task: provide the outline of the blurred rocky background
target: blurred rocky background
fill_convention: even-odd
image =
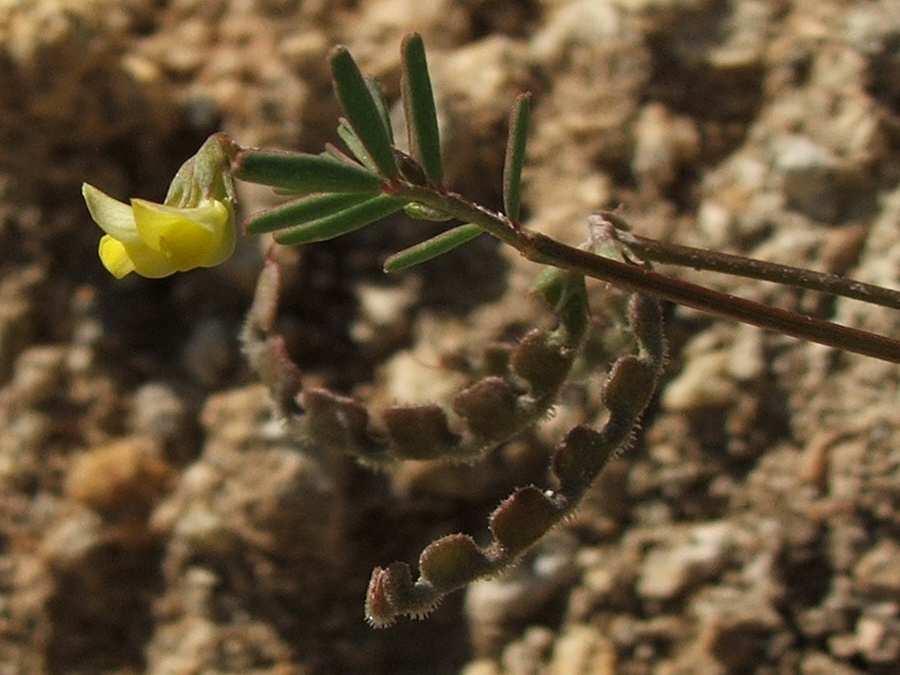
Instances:
[[[413,563],[424,544],[449,532],[484,533],[487,514],[515,485],[546,484],[546,452],[570,425],[599,417],[598,375],[570,384],[554,419],[472,466],[416,465],[378,474],[289,438],[242,358],[236,340],[268,242],[246,238],[228,265],[160,280],[112,280],[96,259],[97,230],[80,200],[82,180],[119,197],[161,199],[176,168],[210,133],[224,129],[240,143],[315,151],[334,138],[337,115],[325,60],[329,47],[343,42],[396,101],[400,39],[411,29],[421,32],[429,49],[452,187],[488,205],[498,205],[507,108],[517,91],[536,94],[524,200],[529,225],[575,245],[584,239],[587,214],[619,203],[638,233],[839,273],[897,288],[900,273],[900,2],[895,0],[179,0],[0,0],[0,674],[151,673],[570,675],[885,674],[900,671],[900,368],[670,307],[671,367],[636,448],[609,469],[581,510],[508,574],[451,596],[430,619],[375,632],[363,621],[362,602],[370,568],[398,559]],[[423,224],[396,220],[324,245],[275,252],[287,275],[280,328],[311,381],[377,402],[438,400],[461,385],[482,344],[515,336],[548,314],[525,295],[538,269],[484,240],[408,274],[388,278],[379,270],[384,256],[423,237]],[[677,271],[725,290],[897,337],[899,313],[810,293]],[[244,213],[275,203],[269,191],[241,188]],[[595,284],[595,302],[611,291]]]

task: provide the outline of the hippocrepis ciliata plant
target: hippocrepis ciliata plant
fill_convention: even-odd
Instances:
[[[435,403],[392,405],[372,416],[361,402],[321,388],[307,388],[274,328],[281,284],[277,264],[266,261],[242,335],[246,357],[270,390],[278,412],[303,439],[325,449],[351,453],[368,465],[387,465],[408,459],[472,461],[547,417],[584,346],[590,322],[585,278],[600,279],[629,293],[620,318],[631,338],[630,351],[615,358],[601,391],[607,417],[598,429],[582,424],[567,432],[551,454],[552,488],[519,487],[489,517],[490,543],[482,547],[466,534],[446,535],[426,547],[419,558],[417,579],[407,563],[395,562],[372,572],[365,605],[366,619],[376,627],[388,626],[399,616],[421,617],[432,611],[442,597],[474,580],[501,572],[572,511],[608,462],[627,449],[661,378],[666,355],[660,300],[666,300],[792,336],[900,364],[900,341],[739,298],[653,271],[653,261],[765,280],[844,296],[895,309],[900,308],[900,293],[837,276],[662,242],[633,234],[619,212],[601,212],[588,217],[588,241],[575,248],[528,229],[520,221],[521,179],[530,106],[528,93],[514,99],[503,176],[503,213],[493,212],[449,190],[445,184],[436,111],[423,42],[415,33],[403,40],[401,93],[408,134],[408,153],[396,148],[387,103],[376,81],[363,76],[347,48],[337,47],[329,54],[335,92],[344,112],[337,131],[347,150],[329,146],[319,155],[243,148],[223,134],[215,134],[177,175],[163,205],[133,199],[130,207],[87,185],[83,191],[92,215],[106,233],[99,248],[102,262],[118,278],[132,271],[152,277],[223,262],[233,246],[234,179],[270,186],[291,200],[249,218],[244,225],[248,234],[272,233],[279,245],[304,245],[340,237],[402,210],[414,219],[460,223],[421,243],[387,258],[384,269],[394,272],[429,261],[485,233],[518,250],[526,259],[545,266],[534,289],[553,308],[552,324],[527,332],[515,348],[492,353],[487,374],[452,397],[449,413]]]

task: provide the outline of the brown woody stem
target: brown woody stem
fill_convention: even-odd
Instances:
[[[428,188],[405,184],[397,190],[396,194],[439,210],[465,222],[475,223],[497,238],[517,249],[528,260],[569,270],[631,290],[648,293],[658,298],[809,341],[894,363],[900,363],[900,341],[876,334],[755,302],[628,264],[608,259],[556,241],[539,233],[529,232],[515,226],[503,216],[476,205],[456,193],[440,193]]]
[[[701,249],[661,241],[627,232],[619,231],[616,236],[641,258],[656,262],[750,278],[798,287],[853,299],[893,309],[900,309],[900,292],[882,287],[854,280],[840,275],[823,273],[736,255]]]

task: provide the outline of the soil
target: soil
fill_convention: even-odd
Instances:
[[[498,206],[508,105],[520,90],[535,93],[524,201],[527,225],[573,245],[585,239],[588,214],[620,203],[637,233],[843,274],[897,289],[900,278],[900,3],[896,0],[452,0],[0,0],[0,673],[534,674],[896,673],[900,667],[900,367],[748,328],[677,307],[668,307],[669,370],[635,448],[610,467],[580,510],[509,573],[450,596],[430,618],[375,631],[363,621],[362,601],[371,568],[399,559],[413,564],[428,541],[457,530],[485,538],[487,514],[517,485],[547,485],[547,452],[572,424],[599,420],[598,374],[569,386],[554,418],[470,466],[413,463],[381,474],[294,440],[274,416],[268,395],[244,361],[236,340],[270,241],[245,236],[228,264],[158,280],[110,278],[95,255],[99,234],[79,197],[82,180],[116,196],[161,199],[175,170],[213,132],[223,130],[243,144],[317,151],[334,138],[338,114],[325,65],[328,48],[342,42],[396,101],[400,40],[413,29],[424,36],[439,99],[450,186],[488,206]],[[281,328],[309,381],[374,402],[437,400],[463,385],[458,368],[493,340],[513,338],[550,315],[527,294],[540,269],[481,239],[422,268],[388,278],[380,269],[385,256],[424,237],[422,223],[394,220],[323,245],[273,251],[285,270]],[[900,335],[900,313],[759,283],[671,270],[720,289],[893,336]],[[244,215],[277,201],[270,191],[243,185],[239,194]],[[595,303],[617,291],[593,284]]]

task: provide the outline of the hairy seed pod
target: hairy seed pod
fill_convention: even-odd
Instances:
[[[377,567],[373,570],[368,587],[366,596],[365,611],[366,620],[373,626],[379,628],[391,626],[398,615],[404,613],[403,607],[409,604],[413,594],[412,589],[413,584],[409,567],[403,563],[395,562],[385,568]]]
[[[602,391],[602,399],[605,406],[614,414],[632,416],[639,415],[646,406],[649,399],[655,390],[658,366],[632,355],[627,355],[617,359],[612,368]]]
[[[662,315],[659,301],[654,298],[635,292],[630,298],[628,310],[629,323],[642,349],[653,360],[660,363],[665,359],[665,340],[663,328]]]
[[[312,440],[330,449],[341,451],[352,451],[362,454],[372,454],[371,443],[367,437],[368,413],[362,405],[352,399],[339,396],[327,390],[318,388],[305,391],[302,396],[304,406],[307,411],[306,426],[309,435]]]
[[[554,344],[545,331],[534,329],[525,336],[514,353],[511,364],[515,372],[529,384],[535,397],[551,395],[558,389],[567,376],[571,363],[571,356],[566,354],[562,345]]]
[[[434,586],[439,592],[447,593],[491,571],[491,564],[469,535],[453,534],[438,539],[424,549],[419,559],[419,567],[421,578]]]
[[[540,538],[557,523],[563,514],[556,504],[538,488],[534,486],[528,486],[517,490],[499,505],[490,518],[490,529],[498,543],[508,552],[513,554],[522,551]]]
[[[453,398],[452,405],[454,411],[466,420],[473,434],[487,441],[501,441],[517,430],[522,421],[522,416],[519,412],[517,404],[517,394],[509,383],[499,377],[486,377],[459,393]]]
[[[552,459],[552,471],[567,494],[582,490],[593,481],[599,468],[606,464],[619,448],[618,444],[609,440],[606,435],[585,425],[580,425],[570,430],[555,450]]]

